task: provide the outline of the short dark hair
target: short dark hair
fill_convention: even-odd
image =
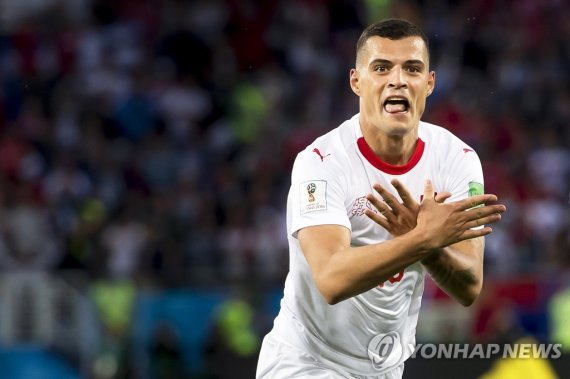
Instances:
[[[377,22],[368,26],[362,33],[357,41],[356,50],[356,55],[357,59],[360,51],[370,37],[377,36],[393,40],[397,40],[409,37],[420,37],[424,42],[429,56],[429,41],[423,30],[416,25],[404,19],[388,18]]]

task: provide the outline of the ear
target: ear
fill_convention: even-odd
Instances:
[[[435,87],[435,83],[436,79],[435,71],[430,71],[429,74],[428,83],[428,87],[427,96],[431,95]]]
[[[356,95],[360,96],[359,78],[359,74],[357,70],[353,67],[350,71],[350,76],[349,80],[351,88]]]

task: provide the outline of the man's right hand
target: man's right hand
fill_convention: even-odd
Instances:
[[[369,209],[365,211],[366,216],[388,231],[392,235],[396,237],[407,233],[416,227],[419,210],[419,204],[413,197],[406,187],[398,179],[394,179],[390,182],[394,187],[402,200],[401,204],[396,197],[381,185],[377,183],[373,185],[374,190],[381,196],[379,197],[372,194],[367,195],[367,199],[377,210],[379,214],[374,211]],[[453,195],[449,192],[443,192],[435,195],[435,201],[441,203]]]

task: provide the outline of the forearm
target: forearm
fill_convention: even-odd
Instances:
[[[369,290],[384,282],[410,265],[426,257],[430,250],[422,247],[424,243],[424,235],[414,232],[386,241],[370,245],[355,247],[350,247],[350,230],[336,225],[320,225],[299,230],[299,242],[307,260],[317,287],[325,299],[330,304],[334,304]]]
[[[438,286],[453,298],[465,306],[471,305],[479,295],[482,287],[483,279],[483,259],[484,239],[481,237],[471,240],[462,242],[443,248],[435,250],[430,254],[426,258],[422,259],[422,263]]]
[[[384,282],[410,265],[426,257],[429,251],[421,248],[422,244],[421,238],[413,233],[376,244],[358,247],[339,249],[324,259],[318,255],[309,255],[308,259],[318,288],[328,303],[333,304],[364,292],[373,288]],[[304,246],[305,251],[310,250],[312,246]]]

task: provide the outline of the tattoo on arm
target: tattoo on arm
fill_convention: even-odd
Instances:
[[[442,254],[434,253],[427,259],[423,261],[424,264],[434,281],[441,286],[444,287],[450,284],[463,286],[467,286],[477,282],[477,278],[472,268],[470,268],[459,270],[455,270],[451,264],[445,260],[440,258]]]

